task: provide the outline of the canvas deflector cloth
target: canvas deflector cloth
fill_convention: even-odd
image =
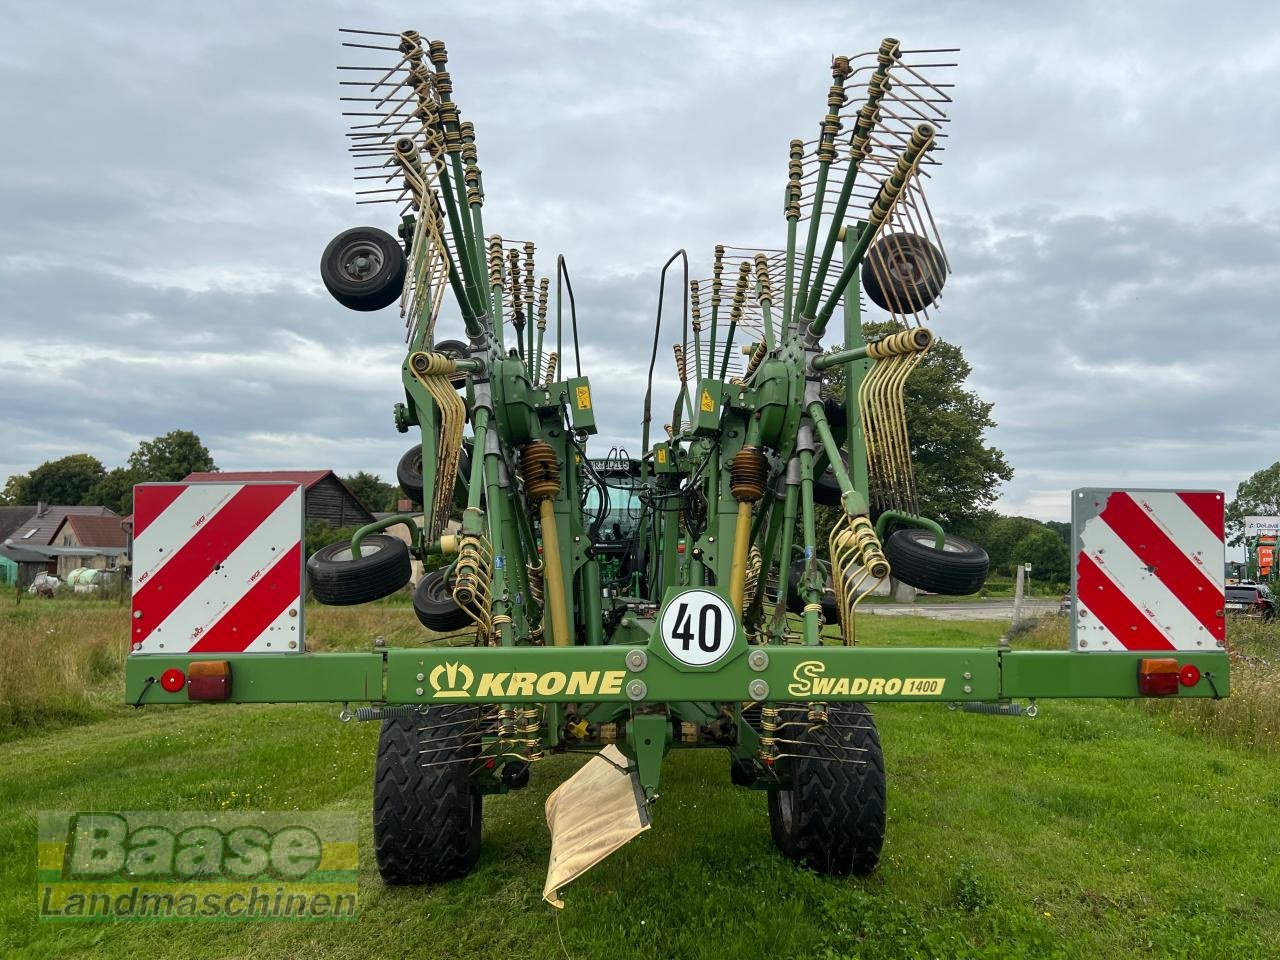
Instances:
[[[555,790],[546,801],[545,814],[552,841],[547,875],[543,893],[544,899],[556,908],[564,908],[558,891],[635,837],[650,828],[650,820],[636,774],[625,771],[629,761],[616,746],[608,745]]]

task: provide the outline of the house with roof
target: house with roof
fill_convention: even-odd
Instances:
[[[374,516],[356,497],[341,479],[331,470],[299,471],[234,471],[198,472],[189,474],[182,482],[220,482],[288,481],[302,484],[304,492],[304,513],[307,521],[320,521],[336,528],[357,527],[373,522]]]
[[[120,517],[112,513],[108,516],[68,514],[55,532],[51,547],[58,549],[56,575],[63,580],[75,568],[109,570],[117,569],[125,556],[127,547],[126,535]]]
[[[120,517],[109,508],[98,506],[68,506],[39,503],[35,507],[7,508],[27,513],[16,523],[11,522],[19,513],[0,515],[0,523],[13,526],[0,543],[0,553],[8,562],[0,565],[11,569],[16,575],[18,586],[26,586],[41,572],[61,577],[77,566],[93,566],[99,569],[113,568],[125,552],[125,540]],[[66,520],[72,516],[85,519],[79,533],[62,531]],[[102,541],[100,545],[87,541]]]

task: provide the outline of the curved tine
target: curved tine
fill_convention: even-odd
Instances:
[[[642,431],[642,461],[649,448],[649,429],[651,421],[652,380],[655,367],[661,327],[666,275],[667,271],[677,258],[683,259],[684,332],[684,343],[687,348],[688,330],[688,257],[686,251],[682,248],[672,254],[661,269],[659,295],[655,326],[655,331],[643,410]]]

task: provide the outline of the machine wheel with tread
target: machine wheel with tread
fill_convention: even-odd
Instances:
[[[323,283],[335,300],[352,310],[367,312],[382,309],[400,299],[407,271],[407,262],[401,243],[383,230],[368,226],[353,228],[342,232],[329,242],[322,255],[320,268]]]
[[[415,445],[405,452],[397,464],[396,473],[398,483],[406,498],[416,504],[421,505],[423,496],[423,462],[421,445]]]
[[[362,540],[360,558],[353,555],[350,541],[340,541],[317,550],[306,562],[307,578],[315,597],[319,602],[330,605],[354,605],[386,597],[405,586],[411,577],[410,559],[407,543],[393,536],[385,534],[371,534]]]
[[[385,883],[399,885],[438,883],[463,878],[473,869],[479,857],[481,841],[482,796],[471,789],[468,760],[478,755],[478,740],[470,736],[466,723],[479,718],[478,707],[465,705],[433,706],[417,716],[384,720],[380,733],[373,791],[373,828],[376,863]]]
[[[769,792],[768,807],[772,839],[782,854],[820,873],[838,875],[867,875],[878,865],[884,840],[886,816],[886,779],[880,739],[868,707],[860,703],[829,704],[827,725],[813,729],[806,725],[807,705],[779,704],[780,722],[792,733],[785,736],[800,742],[791,746],[798,756],[788,760],[792,788]]]
[[[966,596],[978,592],[985,582],[989,569],[989,557],[982,548],[962,538],[946,533],[942,550],[937,550],[934,532],[920,528],[903,528],[888,536],[883,548],[895,578],[916,588],[943,595]]]
[[[945,284],[947,272],[946,263],[941,252],[925,237],[909,233],[894,233],[882,237],[872,244],[863,261],[862,282],[869,299],[882,309],[899,314],[918,312],[933,303]]]
[[[442,568],[426,573],[415,588],[412,603],[415,614],[421,623],[430,630],[445,633],[472,627],[474,622],[465,610],[457,604],[448,585],[447,569]]]

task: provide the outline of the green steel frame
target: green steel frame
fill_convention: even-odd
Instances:
[[[744,760],[759,760],[758,731],[744,716],[752,706],[787,701],[995,702],[1054,697],[1137,697],[1140,654],[837,646],[823,641],[818,611],[823,585],[814,498],[814,477],[833,464],[845,515],[866,518],[870,512],[866,446],[855,398],[874,361],[863,339],[857,287],[860,264],[885,219],[878,198],[867,221],[845,215],[860,165],[851,161],[822,237],[823,206],[837,132],[824,123],[813,207],[801,238],[797,147],[788,189],[785,281],[780,302],[756,285],[765,321],[757,362],[745,382],[725,379],[737,316],[728,322],[721,356],[713,348],[721,321],[718,295],[711,308],[710,340],[704,347],[696,325],[690,353],[687,320],[682,342],[694,361],[694,392],[682,385],[671,437],[649,446],[647,400],[638,493],[646,505],[638,540],[649,548],[631,572],[630,590],[605,592],[583,509],[585,444],[596,431],[590,382],[580,375],[541,383],[543,332],[515,330],[516,349],[504,344],[501,242],[485,237],[473,129],[459,122],[456,104],[445,100],[426,111],[438,136],[436,205],[448,226],[448,284],[465,324],[472,351],[455,366],[464,375],[473,454],[467,482],[454,490],[465,535],[482,537],[492,549],[492,633],[473,647],[374,649],[369,652],[128,657],[126,697],[138,705],[186,703],[187,691],[166,692],[156,680],[166,668],[186,669],[194,660],[225,660],[231,665],[231,702],[332,702],[421,707],[437,703],[542,704],[537,738],[550,749],[617,741],[635,762],[645,789],[656,791],[660,761],[668,748],[722,746]],[[753,507],[746,535],[761,554],[762,578],[777,574],[777,603],[758,588],[737,616],[730,653],[708,668],[687,667],[671,657],[654,627],[665,608],[688,589],[710,589],[730,601],[743,528],[729,465],[744,447],[766,452],[769,465],[764,497]],[[560,564],[570,635],[556,635],[549,619],[551,583],[540,603],[530,577],[548,533],[520,482],[519,451],[535,441],[551,445],[560,474],[552,506],[558,554],[541,560]],[[412,366],[413,357],[430,350],[430,303],[424,303],[402,370],[405,400],[395,411],[398,429],[418,428],[424,465],[437,463],[441,414]],[[1201,670],[1199,683],[1179,689],[1178,698],[1227,695],[1227,654],[1216,651],[1178,655]],[[878,195],[889,203],[933,139],[923,126],[903,149],[896,169],[884,178]],[[819,392],[823,371],[844,366],[847,428],[828,424]],[[807,607],[797,636],[784,612],[791,558],[797,552],[807,562],[798,586]],[[400,522],[409,525],[417,557],[445,552],[445,541],[424,539],[413,516],[398,515],[359,530],[352,551],[367,534]],[[922,526],[943,539],[942,527],[927,518],[885,511],[874,525],[882,539],[892,523]],[[844,349],[823,355],[820,340],[841,301]],[[599,731],[592,739],[567,728],[570,707]],[[456,481],[425,469],[423,503],[434,503],[436,483]],[[690,497],[705,505],[705,526],[690,530],[687,510]],[[559,280],[568,274],[557,262],[556,346],[564,344]],[[886,40],[878,56],[880,79],[896,54],[896,42]],[[477,790],[504,790],[494,771],[479,771]],[[824,283],[837,256],[840,270],[823,303]],[[432,62],[439,76],[446,60],[433,47]],[[426,252],[413,250],[409,262],[420,265]],[[760,781],[768,788],[785,782],[776,776]]]

